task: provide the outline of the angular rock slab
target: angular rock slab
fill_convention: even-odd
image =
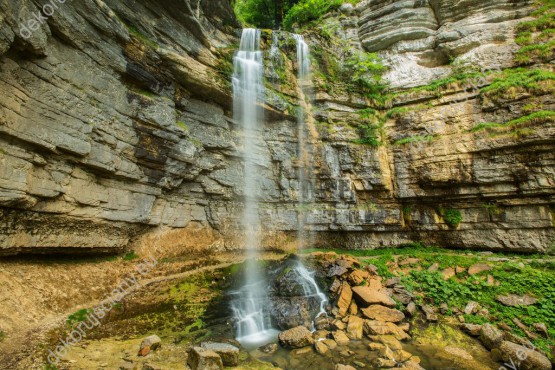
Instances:
[[[405,319],[405,316],[400,310],[388,308],[381,305],[372,305],[368,307],[361,310],[362,314],[369,319],[381,321],[386,322],[391,322],[396,323],[401,321]]]
[[[379,304],[390,307],[394,307],[396,304],[392,298],[381,292],[367,287],[362,286],[352,287],[352,292],[356,299],[360,302],[362,306],[368,306],[376,304]]]

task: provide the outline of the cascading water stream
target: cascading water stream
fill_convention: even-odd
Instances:
[[[314,201],[314,165],[313,161],[314,155],[312,141],[316,134],[312,132],[308,121],[310,117],[309,91],[310,79],[310,48],[301,35],[294,35],[297,47],[298,80],[299,90],[299,99],[300,103],[297,116],[298,132],[298,153],[299,165],[298,170],[299,188],[298,209],[299,207],[298,222],[298,245],[300,249],[312,244],[312,233],[306,229],[307,220],[307,216]],[[306,296],[317,296],[320,301],[320,310],[316,316],[317,317],[322,314],[326,314],[325,307],[328,302],[326,295],[321,292],[313,276],[314,274],[309,272],[303,264],[299,261],[296,271],[300,278],[299,282],[303,287]]]
[[[263,117],[262,104],[264,100],[263,67],[263,57],[260,48],[260,31],[253,29],[244,29],[242,36],[240,48],[234,59],[233,89],[234,93],[234,119],[241,125],[243,134],[244,188],[244,197],[243,228],[245,232],[245,237],[247,256],[245,275],[245,282],[242,288],[234,294],[234,298],[231,305],[237,322],[237,339],[244,345],[261,345],[277,336],[277,331],[272,328],[268,312],[269,302],[267,294],[267,285],[257,259],[258,253],[260,221],[258,214],[258,179],[256,165],[256,144],[259,140],[259,132]]]
[[[307,217],[307,213],[313,200],[313,185],[312,178],[313,172],[312,157],[310,140],[307,122],[307,109],[308,107],[306,94],[308,85],[310,82],[310,54],[308,46],[301,35],[294,35],[296,41],[297,51],[298,78],[299,92],[299,107],[297,111],[298,149],[298,179],[299,183],[298,206],[298,243],[299,249],[305,248],[307,244],[310,234],[306,229]]]

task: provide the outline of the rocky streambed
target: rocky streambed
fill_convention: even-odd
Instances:
[[[533,285],[525,295],[517,284],[501,279],[507,274],[523,279],[532,273],[538,281],[552,279],[553,261],[519,256],[503,256],[432,250],[428,252],[408,249],[394,252],[340,254],[333,252],[318,252],[286,257],[277,261],[259,261],[266,273],[271,304],[268,310],[274,326],[281,331],[275,341],[256,348],[244,348],[235,339],[235,323],[229,306],[234,292],[241,283],[244,264],[238,264],[152,285],[127,297],[96,329],[92,331],[57,364],[57,369],[219,369],[223,368],[250,369],[368,369],[391,368],[421,369],[498,369],[505,363],[516,365],[518,369],[551,369],[552,314],[542,311],[550,298],[549,291],[542,295]],[[313,296],[305,296],[294,267],[301,262],[312,273],[315,280],[328,297],[325,314],[319,314],[319,301]],[[51,333],[51,338],[62,336],[78,323],[79,315],[72,315],[65,326]],[[513,294],[497,295],[493,304],[490,296],[506,291],[506,283],[512,286]]]

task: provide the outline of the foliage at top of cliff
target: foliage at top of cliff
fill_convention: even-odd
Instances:
[[[233,4],[236,13],[239,20],[245,25],[261,28],[280,29],[291,30],[296,26],[302,25],[319,19],[329,12],[338,8],[345,2],[356,4],[359,0],[350,0],[346,1],[340,0],[235,0]]]

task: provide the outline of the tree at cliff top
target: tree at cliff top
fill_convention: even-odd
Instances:
[[[300,1],[298,0],[236,0],[234,3],[234,8],[237,15],[241,22],[260,28],[264,28],[277,29],[281,28],[285,16],[292,7]]]
[[[245,24],[251,25],[260,28],[267,28],[278,29],[283,27],[287,30],[291,30],[294,25],[298,25],[305,24],[312,21],[317,20],[330,11],[338,8],[345,2],[356,4],[359,0],[351,0],[347,1],[339,0],[235,0],[234,5],[235,11],[239,19]]]

